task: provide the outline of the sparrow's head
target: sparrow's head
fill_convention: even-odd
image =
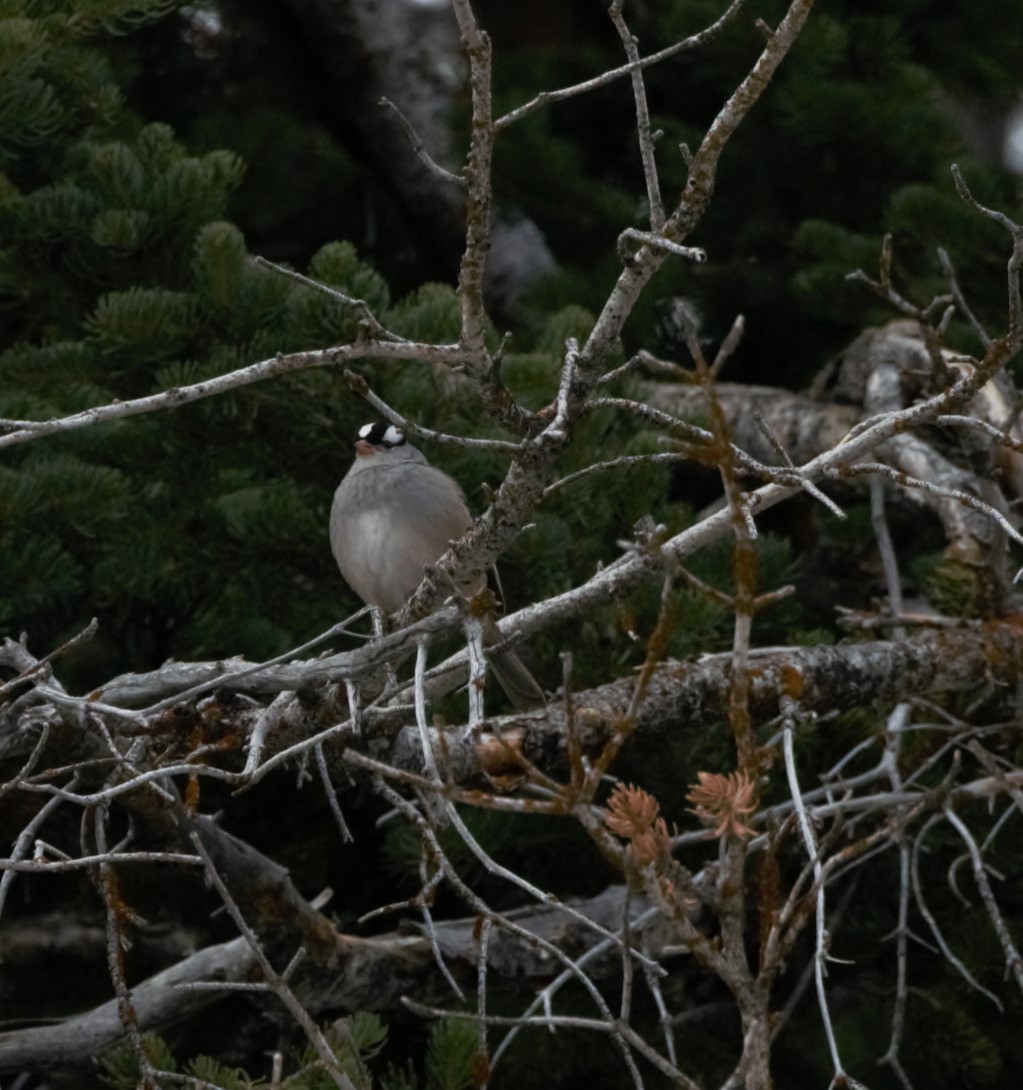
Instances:
[[[407,445],[403,429],[384,421],[380,421],[363,425],[359,430],[355,445],[356,455],[360,458],[369,457]]]

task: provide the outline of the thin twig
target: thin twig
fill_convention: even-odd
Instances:
[[[911,879],[916,906],[928,925],[934,938],[944,957],[968,984],[991,1001],[1000,1011],[1004,1010],[1003,1004],[997,996],[978,981],[963,962],[953,953],[924,897],[919,862],[925,836],[932,827],[942,820],[942,815],[934,815],[921,828],[914,841],[911,856]]]
[[[944,815],[966,844],[972,865],[974,879],[992,924],[1004,951],[1006,970],[1012,974],[1019,988],[1023,992],[1023,958],[1017,949],[998,905],[986,873],[979,849],[970,830],[954,810],[946,805]]]
[[[302,1029],[315,1050],[326,1072],[334,1083],[342,1090],[356,1090],[353,1082],[339,1066],[337,1058],[320,1030],[287,983],[286,977],[275,970],[269,960],[258,938],[245,919],[243,913],[221,877],[198,832],[193,831],[189,836],[204,865],[207,877],[220,896],[225,907],[258,963],[266,983]]]
[[[604,73],[591,79],[569,87],[553,91],[542,92],[531,100],[498,119],[494,128],[498,131],[552,103],[583,94],[604,86],[635,71],[649,67],[684,52],[698,48],[710,42],[732,21],[747,0],[733,0],[725,12],[704,30],[653,54]]]
[[[369,306],[364,300],[350,296],[334,287],[313,279],[285,266],[273,262],[257,254],[252,259],[255,264],[322,294],[340,304],[357,310],[361,316],[360,321],[366,323],[367,329],[372,336],[402,344],[408,343],[404,339],[386,329],[375,316]]]
[[[124,923],[131,918],[131,913],[123,900],[119,880],[111,864],[106,841],[106,825],[107,815],[105,807],[97,807],[90,811],[99,863],[97,867],[98,885],[103,900],[106,924],[106,944],[108,969],[115,992],[119,1019],[130,1044],[139,1070],[138,1090],[158,1090],[154,1070],[139,1029],[139,1020],[125,976],[124,953],[129,944],[123,930]]]
[[[445,169],[431,157],[419,135],[411,123],[395,103],[386,97],[381,97],[380,104],[394,113],[403,127],[411,143],[413,152],[432,173],[446,181],[456,185],[464,189],[466,185],[465,179]]]
[[[335,790],[330,775],[322,745],[316,745],[314,749],[317,767],[332,813],[338,826],[343,843],[354,843],[354,838],[346,822]]]
[[[655,235],[663,228],[665,216],[658,177],[654,144],[655,138],[652,130],[643,73],[638,64],[639,54],[637,41],[629,30],[622,14],[623,0],[613,0],[608,12],[622,42],[629,64],[635,66],[630,74],[636,113],[638,141],[646,185],[651,228]]]
[[[804,803],[796,769],[794,749],[795,709],[793,705],[784,717],[783,748],[785,766],[791,799],[794,805],[800,831],[808,858],[812,860],[816,889],[815,901],[816,945],[814,960],[814,973],[819,1009],[831,1057],[835,1081],[845,1075],[831,1019],[824,982],[829,941],[826,925],[825,900],[825,889],[823,881],[823,869],[818,856],[817,841]],[[782,698],[791,706],[793,702],[787,698]]]
[[[409,436],[421,438],[427,441],[466,449],[493,450],[516,454],[522,448],[520,443],[505,440],[459,436],[432,430],[410,420],[377,395],[362,376],[347,369],[343,375],[359,395],[389,422],[400,428]]]
[[[698,263],[704,263],[707,259],[706,251],[701,248],[682,246],[654,232],[646,232],[630,227],[623,230],[619,236],[618,245],[618,253],[627,264],[634,259],[628,247],[628,242],[634,242]]]
[[[992,339],[978,319],[967,302],[959,284],[954,268],[948,253],[942,246],[937,250],[942,269],[949,283],[950,291],[958,309],[974,330],[986,350],[991,347]]]
[[[877,474],[885,477],[906,488],[914,489],[955,501],[965,507],[981,512],[993,521],[1010,537],[1023,546],[1023,535],[1013,527],[1006,517],[989,504],[970,494],[959,490],[945,487],[908,474],[882,463],[860,463],[841,470],[836,470],[829,475],[837,477],[848,477],[869,474]]]
[[[1002,226],[1011,235],[1013,242],[1012,253],[1007,264],[1008,292],[1008,327],[1007,336],[1013,351],[1017,351],[1023,342],[1023,301],[1020,288],[1020,270],[1023,263],[1023,227],[1001,212],[983,206],[974,198],[961,174],[957,164],[952,164],[951,171],[956,188],[961,198],[978,212]]]

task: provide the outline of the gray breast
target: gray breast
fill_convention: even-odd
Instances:
[[[330,521],[331,547],[343,577],[363,600],[390,613],[399,609],[422,580],[424,565],[433,563],[472,523],[460,489],[451,478],[428,464],[378,462],[376,457],[357,460],[335,492]]]

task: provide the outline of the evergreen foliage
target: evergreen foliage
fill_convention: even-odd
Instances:
[[[279,652],[329,626],[349,603],[326,546],[325,524],[332,489],[347,465],[350,437],[366,416],[337,375],[309,373],[162,414],[92,429],[13,451],[0,477],[1,624],[30,626],[34,642],[58,644],[98,614],[101,634],[78,654],[78,680],[87,685],[124,668],[149,668],[169,656],[191,658],[243,653],[256,660]],[[125,17],[123,4],[80,19],[57,4],[45,19],[22,15],[15,28],[3,23],[11,70],[39,83],[52,107],[30,143],[22,126],[5,134],[9,151],[0,216],[0,313],[6,349],[0,356],[0,416],[38,420],[194,382],[282,351],[320,348],[352,339],[359,315],[337,301],[252,264],[240,229],[221,219],[244,171],[230,151],[190,155],[163,123],[144,124],[121,101],[106,60],[82,39],[84,33]],[[650,511],[680,526],[687,514],[666,501],[667,474],[625,471],[606,481],[582,481],[567,489],[505,563],[504,582],[514,603],[562,590],[613,557],[620,530]],[[349,243],[327,243],[308,261],[308,275],[367,303],[391,328],[410,338],[450,341],[457,338],[460,312],[451,287],[427,283],[398,300]],[[594,319],[572,304],[521,332],[505,371],[526,402],[539,406],[553,397],[564,338],[585,335]],[[372,380],[394,404],[418,407],[418,421],[447,430],[484,431],[468,389],[419,365],[397,365]],[[504,463],[492,458],[444,452],[444,464],[464,485],[477,510],[481,482],[498,478]],[[615,639],[614,618],[595,616],[587,630],[593,662],[580,655],[580,677],[598,678]],[[618,445],[624,438],[622,423],[594,418],[587,444]],[[634,659],[615,650],[615,669],[628,671]],[[627,441],[637,450],[650,448],[643,436]]]
[[[823,358],[849,341],[865,325],[890,319],[892,313],[860,285],[845,282],[852,268],[876,269],[882,234],[893,231],[899,281],[908,296],[926,296],[941,283],[935,247],[944,247],[990,317],[1001,304],[1002,261],[997,228],[979,221],[955,194],[948,163],[957,160],[979,200],[1011,206],[1016,198],[1012,177],[970,152],[959,94],[983,95],[988,110],[1011,107],[1019,90],[1008,43],[1023,43],[1023,16],[1002,6],[984,16],[965,0],[957,0],[936,13],[930,4],[837,3],[816,11],[769,94],[742,126],[722,162],[712,207],[693,242],[706,248],[711,261],[698,267],[669,263],[630,321],[636,344],[650,347],[650,332],[677,294],[694,299],[705,317],[707,337],[718,342],[741,308],[748,330],[730,371],[731,379],[803,386]],[[597,302],[616,273],[615,237],[625,223],[642,226],[644,210],[630,91],[625,82],[558,105],[506,130],[496,148],[499,193],[534,217],[567,267],[563,283],[546,285],[547,297]],[[663,190],[668,201],[684,187],[685,163],[677,148],[682,141],[693,147],[758,45],[753,20],[743,21],[708,47],[647,70],[652,126],[664,132],[658,144]],[[618,62],[620,45],[610,28],[586,48],[556,42],[504,56],[496,71],[499,110],[518,105],[538,89],[564,86]],[[629,22],[646,55],[708,24],[721,10],[714,0],[683,4],[630,6]],[[756,15],[774,26],[785,5],[775,2],[757,5]],[[668,326],[661,349],[683,359],[687,353]],[[942,39],[934,27],[947,21],[964,36]]]
[[[375,1076],[368,1065],[379,1055],[387,1042],[388,1028],[376,1014],[358,1012],[323,1029],[323,1037],[343,1074],[357,1090],[466,1090],[474,1084],[472,1071],[477,1049],[477,1032],[471,1020],[445,1019],[431,1025],[422,1060],[422,1077],[411,1059],[403,1069],[390,1064]],[[228,1067],[207,1054],[194,1057],[181,1068],[166,1041],[156,1033],[142,1033],[143,1048],[151,1065],[159,1070],[185,1075],[224,1090],[267,1090],[269,1083],[238,1068]],[[332,1090],[338,1083],[325,1069],[319,1051],[308,1042],[299,1056],[293,1058],[287,1077],[278,1085],[284,1090]],[[138,1060],[128,1040],[123,1042],[101,1056],[102,1082],[116,1090],[135,1090],[140,1080]]]
[[[111,44],[101,37],[148,25],[177,5],[163,0],[0,0],[0,418],[39,420],[199,381],[280,352],[327,347],[353,338],[357,311],[252,262],[246,238],[255,235],[317,279],[367,303],[387,326],[412,339],[455,340],[459,304],[450,284],[423,283],[407,249],[314,237],[321,207],[296,229],[298,199],[279,161],[326,138],[300,111],[274,113],[283,153],[243,161],[230,142],[254,149],[271,113],[264,102],[245,131],[216,105],[192,129],[201,136],[186,145],[145,100],[127,104],[119,82],[146,51],[174,39],[167,23]],[[682,359],[677,330],[666,319],[674,296],[695,297],[715,341],[742,309],[748,334],[730,377],[803,385],[825,357],[866,324],[892,316],[846,273],[875,265],[883,231],[894,232],[897,274],[907,294],[927,295],[939,282],[934,246],[947,247],[983,318],[1004,305],[1004,241],[955,197],[947,166],[956,157],[980,201],[1012,205],[1018,184],[965,152],[951,98],[967,89],[999,104],[1015,95],[1023,16],[1013,4],[836,2],[821,10],[770,94],[728,151],[711,214],[695,240],[713,255],[707,266],[668,265],[631,320],[622,354],[641,343]],[[272,656],[328,627],[356,604],[338,577],[325,537],[331,492],[350,461],[350,438],[368,414],[336,371],[307,371],[155,416],[143,416],[12,449],[0,464],[0,634],[28,631],[35,651],[49,650],[99,616],[99,636],[77,651],[67,678],[82,688],[126,670],[151,668],[168,657]],[[539,222],[563,268],[537,291],[503,361],[506,380],[531,408],[552,400],[565,339],[585,336],[620,264],[613,243],[622,226],[643,221],[632,106],[625,83],[536,115],[501,136],[495,165],[499,199]],[[620,553],[617,543],[644,514],[680,531],[707,497],[699,472],[643,468],[583,477],[558,491],[501,566],[511,605],[565,590]],[[734,28],[694,62],[682,57],[648,74],[668,196],[684,184],[679,142],[694,142],[751,54],[755,28]],[[1014,1042],[948,981],[934,981],[907,1059],[930,1086],[998,1085]],[[559,682],[559,650],[571,643],[579,687],[633,670],[658,614],[657,587],[535,640],[532,652],[546,686]],[[426,427],[475,435],[495,434],[460,378],[399,361],[368,376],[382,395]],[[621,61],[614,40],[601,38],[498,54],[496,99],[501,109]],[[438,1025],[421,1064],[383,1069],[374,1082],[387,1090],[452,1090],[469,1084],[477,1040],[471,1022]],[[474,831],[538,880],[569,894],[605,876],[580,852],[566,868],[561,847],[543,853],[516,822],[475,814]],[[680,590],[669,653],[681,656],[727,647],[732,617],[706,594]],[[616,416],[593,414],[564,471],[584,468],[602,448],[634,454],[658,449],[654,434]],[[635,30],[648,53],[718,13],[717,0],[637,5]],[[724,766],[724,742],[683,739],[654,789],[670,817],[683,809],[681,784],[695,768]],[[813,606],[790,598],[757,618],[756,638],[764,643],[834,639]],[[371,1086],[365,1065],[384,1049],[384,1027],[357,1014],[331,1040],[356,1086]],[[475,512],[505,464],[496,455],[446,448],[427,451],[463,484]],[[790,539],[765,533],[759,541],[760,591],[803,578],[803,559]],[[852,994],[844,1047],[876,1042],[877,1002]],[[206,1056],[184,1070],[227,1089],[262,1085]],[[333,205],[350,162],[334,145],[323,153],[322,209]],[[731,559],[725,548],[703,552],[691,570],[727,592]],[[950,603],[964,599],[955,575],[923,556],[919,574]],[[858,922],[867,947],[895,926],[890,902],[879,894],[875,917]],[[104,1061],[110,1086],[135,1086],[134,1058],[123,1050]],[[419,848],[393,835],[386,848],[396,871],[417,863]],[[326,1085],[310,1054],[285,1084],[300,1090]],[[827,1077],[802,1051],[785,1062],[818,1084]],[[152,1062],[176,1071],[165,1044],[147,1036]],[[848,989],[865,989],[882,974],[872,965]],[[177,71],[198,84],[191,63],[176,56]],[[770,23],[782,6],[773,1],[756,12]],[[948,895],[939,907],[952,920],[958,906]],[[842,752],[825,738],[814,757]],[[708,1033],[708,1071],[718,1046]]]

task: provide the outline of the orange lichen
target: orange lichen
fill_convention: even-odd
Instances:
[[[791,664],[783,664],[780,669],[781,687],[785,695],[796,701],[801,699],[806,689],[806,678],[802,670]]]

